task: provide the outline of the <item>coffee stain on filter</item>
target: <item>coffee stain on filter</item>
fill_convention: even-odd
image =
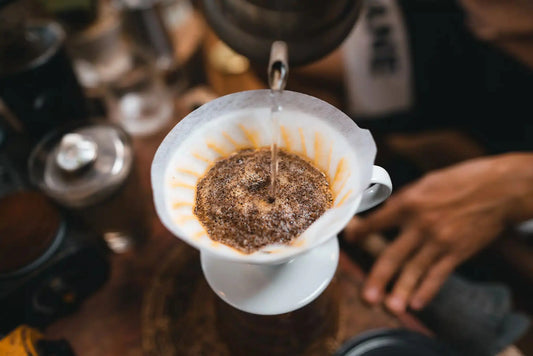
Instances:
[[[246,128],[243,124],[239,124],[238,126],[241,130],[246,138],[249,144],[254,148],[259,148],[259,140],[257,131],[249,129]]]
[[[197,146],[190,154],[196,161],[195,167],[186,167],[181,164],[175,168],[177,172],[185,177],[176,181],[171,181],[171,187],[189,190],[195,194],[192,202],[187,199],[175,201],[171,205],[175,215],[175,223],[183,227],[186,225],[188,230],[193,228],[191,224],[197,225],[196,231],[192,232],[190,236],[194,241],[201,242],[205,238],[211,248],[221,248],[221,243],[210,239],[209,235],[194,213],[196,189],[198,182],[216,162],[246,148],[258,149],[271,140],[269,130],[254,129],[242,122],[228,127],[228,130],[211,131],[207,140],[203,141],[203,146]],[[325,174],[329,184],[334,203],[334,207],[338,207],[345,203],[353,194],[352,189],[344,191],[350,179],[348,158],[344,156],[339,157],[336,166],[333,159],[335,150],[338,154],[339,148],[334,149],[335,142],[330,140],[328,136],[324,136],[325,132],[312,130],[299,126],[282,124],[279,131],[280,135],[280,147],[288,152],[299,156],[307,160],[315,167]],[[299,237],[286,246],[273,245],[265,247],[255,253],[274,254],[283,253],[286,248],[304,248],[307,244],[307,240]],[[222,245],[240,255],[246,254],[230,246]],[[292,138],[298,138],[296,145]],[[308,141],[313,146],[307,147]]]

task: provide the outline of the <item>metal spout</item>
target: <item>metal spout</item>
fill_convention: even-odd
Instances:
[[[286,87],[289,69],[288,60],[288,47],[285,41],[274,41],[271,47],[269,64],[268,69],[268,77],[270,89],[274,91],[282,91]]]

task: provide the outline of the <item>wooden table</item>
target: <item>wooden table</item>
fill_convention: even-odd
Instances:
[[[64,338],[70,342],[77,355],[85,356],[157,354],[158,346],[154,344],[154,326],[146,324],[154,322],[154,318],[150,319],[150,312],[153,317],[154,293],[164,280],[169,281],[168,275],[177,254],[198,261],[194,250],[187,247],[163,227],[156,215],[152,202],[149,170],[153,155],[167,130],[163,130],[161,134],[151,137],[134,139],[134,143],[138,173],[140,177],[139,193],[150,205],[151,234],[142,246],[123,254],[112,255],[110,259],[111,267],[110,278],[104,286],[84,302],[78,311],[50,325],[46,331],[46,338]],[[341,251],[335,294],[343,308],[342,315],[343,319],[338,322],[339,330],[333,339],[335,347],[349,337],[366,330],[384,327],[398,327],[403,326],[429,333],[426,329],[412,317],[405,315],[399,319],[389,314],[379,307],[369,307],[359,299],[359,290],[364,273]],[[192,288],[200,288],[202,294],[211,293],[199,271],[199,263],[195,264],[197,280]],[[158,354],[171,355],[184,355],[176,344],[173,352],[166,351]],[[178,107],[178,117],[182,117],[188,109]],[[216,299],[214,295],[209,296],[207,304],[214,303]],[[196,321],[189,318],[190,327],[193,328]],[[209,330],[217,330],[214,324],[208,324]],[[165,325],[159,328],[164,337]],[[173,341],[167,337],[167,344]],[[183,302],[176,299],[176,304]]]
[[[196,252],[175,237],[163,227],[156,215],[152,201],[149,169],[155,151],[168,130],[190,110],[190,96],[184,95],[177,103],[176,121],[160,133],[151,137],[135,138],[136,169],[140,177],[139,195],[149,204],[148,214],[151,225],[151,231],[144,244],[129,252],[110,256],[111,274],[106,284],[84,302],[78,311],[50,325],[46,331],[46,338],[64,338],[70,342],[76,354],[81,356],[130,355],[228,355],[228,349],[218,332],[216,307],[222,303],[210,290],[201,273]],[[380,307],[371,307],[362,302],[359,296],[361,284],[364,277],[362,270],[341,250],[338,270],[333,282],[324,294],[324,298],[331,295],[337,308],[333,318],[334,330],[321,345],[330,353],[347,339],[362,332],[378,328],[405,327],[429,334],[428,330],[410,315],[393,316]],[[239,74],[220,73],[209,63],[209,54],[218,39],[209,32],[204,42],[205,71],[210,87],[217,96],[237,91],[264,87],[263,81],[249,69]],[[316,88],[307,92],[339,106],[338,98]],[[200,342],[191,342],[191,338],[197,338]],[[200,297],[205,300],[196,303]]]
[[[185,245],[164,228],[157,217],[152,202],[149,170],[153,155],[170,126],[154,137],[135,138],[136,168],[141,179],[138,191],[149,205],[148,212],[152,230],[143,245],[126,253],[110,256],[111,274],[107,283],[84,302],[79,310],[49,326],[46,331],[46,338],[65,338],[71,343],[77,355],[84,356],[147,355],[224,355],[228,353],[217,331],[214,308],[222,303],[211,291],[200,272],[197,253]],[[333,294],[342,313],[337,314],[335,335],[330,337],[328,350],[332,350],[349,337],[371,329],[387,327],[406,327],[430,334],[428,330],[410,315],[394,317],[379,307],[369,307],[358,298],[364,274],[357,264],[341,251],[338,271],[332,285],[324,294]],[[425,167],[429,163],[440,166],[484,154],[478,148],[456,133],[430,135],[393,135],[387,139],[386,144],[401,155],[410,156],[424,169],[432,169],[436,166]],[[208,32],[202,41],[205,74],[210,88],[216,96],[237,91],[264,88],[264,81],[250,69],[238,74],[222,73],[211,65],[209,59],[210,52],[218,40],[212,33]],[[341,108],[342,96],[338,79],[327,82],[337,74],[328,72],[323,76],[319,76],[321,63],[291,71],[289,87],[321,98]],[[194,17],[180,32],[175,34],[177,55],[181,60],[191,57],[198,38],[204,36],[201,21]],[[433,147],[449,146],[450,140],[460,156],[444,157],[439,160],[426,160],[428,152],[434,152]],[[176,122],[188,112],[198,93],[194,91],[177,101]],[[200,326],[208,331],[195,350],[193,343],[183,342],[183,338],[196,335],[194,328]],[[177,291],[177,282],[185,270],[193,276],[191,284],[183,285],[182,290]],[[205,296],[205,303],[198,305],[180,298],[180,293],[190,297]],[[325,62],[327,68],[338,68],[333,54]],[[299,73],[306,74],[311,72],[311,76],[298,77]],[[200,96],[205,98],[212,94],[203,92]],[[507,352],[512,355],[514,351],[511,347]],[[186,311],[175,311],[179,307]],[[218,348],[216,353],[210,347]]]

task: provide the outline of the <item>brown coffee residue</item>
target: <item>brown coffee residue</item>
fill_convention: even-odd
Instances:
[[[241,150],[215,163],[197,184],[196,197],[194,212],[208,233],[211,239],[225,244],[245,253],[251,253],[267,245],[275,243],[288,244],[302,233],[332,205],[333,197],[325,174],[300,157],[282,150],[278,151],[279,165],[276,196],[274,202],[270,197],[270,169],[271,153],[269,148]]]

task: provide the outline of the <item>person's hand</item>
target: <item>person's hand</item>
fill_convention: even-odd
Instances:
[[[380,208],[363,219],[355,217],[345,229],[345,238],[349,241],[363,238],[369,234],[399,228],[399,235],[381,254],[372,268],[363,291],[363,298],[373,304],[383,301],[392,312],[402,313],[408,306],[416,310],[423,308],[433,297],[455,267],[491,242],[508,224],[522,221],[533,216],[533,154],[507,154],[493,157],[473,160],[431,173],[395,194]],[[385,287],[397,275],[391,294],[385,296]]]

